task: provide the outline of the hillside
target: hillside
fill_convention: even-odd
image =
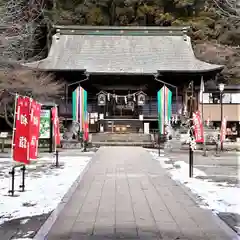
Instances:
[[[5,42],[4,49],[8,46],[8,56],[19,60],[26,59],[38,59],[43,57],[50,45],[49,41],[52,33],[51,28],[52,24],[71,25],[134,25],[157,26],[191,26],[191,30],[189,33],[192,38],[195,52],[197,57],[208,62],[227,65],[224,71],[224,76],[227,81],[240,83],[240,16],[239,5],[237,5],[235,0],[84,0],[37,0],[31,1],[23,0],[19,0],[17,5],[13,0],[6,3],[2,0],[2,13],[5,15],[2,22],[7,25],[14,23],[10,32],[12,41],[9,49],[9,42]]]

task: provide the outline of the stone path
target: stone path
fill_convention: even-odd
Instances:
[[[231,240],[234,238],[225,232],[225,225],[214,216],[207,210],[200,209],[186,192],[167,176],[165,171],[157,161],[152,160],[150,155],[145,149],[138,147],[102,147],[97,153],[90,168],[83,178],[73,195],[55,222],[47,236],[48,240],[65,240],[70,239],[74,240],[135,239],[193,240]]]

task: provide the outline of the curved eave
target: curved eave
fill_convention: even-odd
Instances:
[[[33,69],[38,69],[43,70],[45,69],[41,69],[39,68],[40,64],[45,62],[46,60],[47,59],[43,59],[43,60],[31,62],[24,63],[20,64],[25,67],[27,67]],[[47,68],[46,70],[48,70]]]
[[[117,72],[119,71],[113,72],[106,72],[108,71],[102,72],[95,72],[87,71],[88,74],[93,75],[143,75],[147,76],[147,75],[151,76],[158,73],[156,72],[158,71],[154,72],[146,72],[148,73],[142,72],[119,72],[121,71]]]
[[[191,69],[170,69],[172,70],[159,69],[158,71],[159,75],[161,73],[172,73],[170,72],[179,73],[190,73],[201,74],[215,72],[221,72],[224,68],[224,66],[223,65],[219,65],[207,63],[197,59],[195,59],[195,61],[198,66],[197,68]]]
[[[22,66],[43,71],[84,71],[90,74],[95,75],[132,75],[145,75],[162,74],[166,73],[195,74],[205,74],[213,72],[221,72],[225,66],[207,63],[202,61],[195,58],[192,63],[192,67],[187,65],[184,69],[178,67],[167,69],[166,66],[156,66],[155,65],[156,69],[152,68],[151,69],[147,68],[131,69],[117,69],[119,68],[113,69],[89,69],[85,67],[81,68],[72,67],[68,65],[62,68],[57,68],[54,60],[51,56],[46,58],[38,61],[26,63],[21,63]]]
[[[38,61],[32,62],[21,64],[22,66],[33,69],[44,71],[81,71],[86,72],[86,69],[79,69],[63,68],[63,69],[47,67],[49,65],[50,65],[49,59],[45,58],[47,59],[45,59]]]
[[[170,72],[179,73],[195,73],[199,74],[204,73],[217,72],[215,71],[220,72],[223,70],[224,66],[220,66],[218,67],[214,67],[210,69],[206,69],[192,70],[158,70],[159,75],[161,73],[172,73]]]

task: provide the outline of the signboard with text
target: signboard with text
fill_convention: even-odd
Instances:
[[[40,113],[40,137],[38,138],[43,139],[50,139],[50,127],[51,125],[50,120],[51,122],[50,115],[51,115],[50,112],[52,110],[47,109],[49,110],[44,110],[42,109]]]
[[[8,132],[1,132],[0,134],[0,138],[7,138],[8,136]]]

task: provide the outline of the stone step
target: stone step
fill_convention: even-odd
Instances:
[[[93,142],[92,145],[96,147],[105,146],[136,146],[149,147],[153,147],[153,143],[151,142],[143,142],[145,143],[141,142]]]
[[[135,133],[129,134],[124,134],[106,133],[100,133],[96,134],[93,134],[92,137],[92,142],[151,142],[151,135],[149,134],[133,134]]]

